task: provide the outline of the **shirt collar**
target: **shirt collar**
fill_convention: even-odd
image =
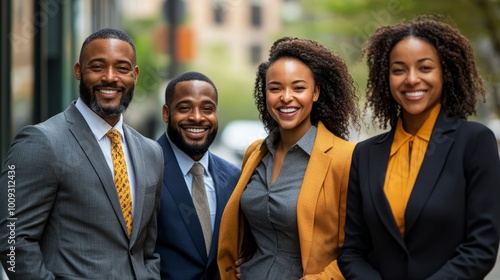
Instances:
[[[315,138],[316,137],[317,127],[313,125],[301,138],[298,142],[291,147],[290,150],[300,148],[310,156],[311,154]],[[263,143],[263,146],[266,146],[270,152],[274,155],[275,153],[275,148],[278,141],[280,137],[279,128],[275,128],[274,130],[270,132]]]
[[[111,128],[115,128],[120,134],[123,140],[124,139],[123,120],[123,116],[121,113],[119,120],[114,127],[111,126],[103,119],[93,111],[79,98],[78,99],[75,105],[76,107],[82,115],[89,126],[92,132],[98,141],[102,139]]]
[[[177,160],[182,173],[185,177],[187,175],[195,162],[195,161],[179,148],[171,141],[167,133],[165,131],[165,134],[171,146],[175,156]],[[203,156],[198,162],[203,165],[204,169],[204,174],[208,174],[209,162],[209,154],[207,151]]]
[[[422,126],[417,132],[415,136],[429,143],[431,137],[433,128],[439,114],[442,105],[438,103],[431,111],[428,117]],[[401,117],[399,117],[396,128],[393,143],[391,147],[391,156],[397,152],[404,144],[414,138],[414,136],[410,134],[405,131],[402,125],[402,121]]]

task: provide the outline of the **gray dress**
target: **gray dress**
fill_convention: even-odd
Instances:
[[[256,169],[241,198],[241,207],[257,245],[257,249],[252,258],[241,266],[241,279],[245,280],[250,279],[298,279],[303,276],[296,213],[297,200],[316,134],[317,128],[313,126],[286,154],[280,174],[271,185],[271,181],[274,162],[275,144],[279,135],[278,131],[272,131],[264,143],[269,151],[264,157]]]

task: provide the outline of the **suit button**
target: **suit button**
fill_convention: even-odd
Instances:
[[[134,256],[132,255],[134,254],[133,250],[130,250],[130,255]]]

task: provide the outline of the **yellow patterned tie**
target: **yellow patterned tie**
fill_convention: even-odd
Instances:
[[[111,150],[114,172],[115,176],[114,180],[117,191],[120,204],[121,208],[126,224],[129,236],[131,235],[132,229],[132,203],[129,179],[124,155],[120,139],[120,133],[115,129],[113,128],[108,131],[106,135],[110,138],[111,142]]]

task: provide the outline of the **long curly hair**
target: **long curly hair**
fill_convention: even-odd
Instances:
[[[341,58],[325,47],[317,42],[312,40],[293,37],[283,37],[274,42],[270,50],[268,61],[261,63],[256,74],[256,78],[254,90],[254,97],[257,108],[259,112],[259,117],[268,131],[271,131],[279,125],[271,116],[266,107],[266,74],[271,64],[281,58],[293,58],[302,62],[311,70],[315,85],[319,87],[320,91],[319,99],[313,105],[311,113],[311,123],[316,126],[320,120],[329,131],[340,138],[347,139],[349,134],[350,122],[351,120],[354,128],[359,128],[358,120],[359,116],[358,101],[355,84],[349,72],[346,64]]]
[[[390,53],[395,45],[402,40],[410,36],[422,39],[433,46],[436,50],[440,58],[443,71],[443,81],[442,104],[450,116],[463,119],[476,114],[475,106],[479,95],[485,100],[486,89],[476,67],[472,48],[468,40],[454,27],[449,19],[439,15],[422,15],[411,21],[378,28],[367,40],[367,45],[363,50],[363,56],[366,56],[369,73],[366,94],[367,100],[364,110],[365,115],[369,106],[373,111],[372,124],[383,129],[387,129],[388,123],[391,127],[395,126],[401,109],[392,96],[390,91],[389,78]]]

